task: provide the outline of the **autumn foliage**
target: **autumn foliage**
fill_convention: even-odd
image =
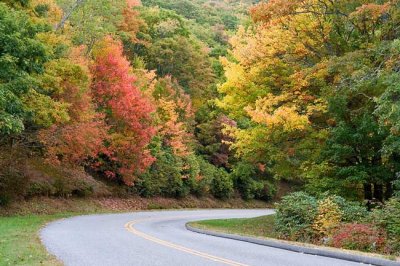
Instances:
[[[142,171],[152,163],[154,159],[150,155],[146,147],[155,133],[155,130],[152,124],[151,114],[154,110],[149,101],[143,96],[138,88],[134,86],[134,78],[130,64],[123,55],[122,46],[118,41],[114,41],[111,37],[107,37],[95,48],[94,55],[94,61],[91,67],[91,72],[93,77],[92,86],[92,92],[97,103],[99,111],[105,114],[107,124],[110,128],[110,140],[107,146],[107,157],[112,162],[120,165],[118,172],[108,171],[110,177],[114,177],[119,173],[126,184],[132,184],[135,175]]]
[[[193,141],[193,136],[191,129],[193,126],[193,118],[194,114],[191,103],[190,96],[184,92],[180,86],[169,77],[164,78],[159,80],[155,86],[153,94],[157,108],[157,112],[158,128],[159,134],[163,137],[165,144],[171,147],[175,155],[180,156],[184,156],[190,154],[192,151],[190,146]]]
[[[332,244],[334,247],[341,248],[365,251],[383,251],[385,246],[386,240],[385,233],[381,230],[375,227],[371,224],[362,224],[354,223],[352,224],[346,224],[341,226],[334,235],[332,239]]]
[[[33,184],[31,173],[25,174],[21,169],[31,161],[40,162],[58,169],[50,183],[61,188],[57,195],[69,195],[59,183],[65,169],[71,169],[107,184],[111,183],[124,193],[145,196],[183,197],[192,194],[200,197],[208,195],[224,199],[237,195],[245,199],[270,200],[286,191],[302,189],[311,195],[333,194],[354,200],[384,201],[396,195],[400,169],[400,74],[400,15],[399,0],[271,0],[267,1],[141,0],[112,1],[106,0],[65,1],[45,0],[6,1],[0,2],[0,165],[11,165],[7,171],[25,179],[26,186],[34,191],[23,195],[53,195],[44,184]],[[332,237],[342,222],[355,222],[357,206],[332,198],[320,202],[300,194],[295,207],[285,209],[296,217],[281,220],[284,235],[317,240]],[[0,201],[2,192],[16,183],[6,172],[8,185],[1,183],[3,167],[0,171]],[[312,213],[297,213],[301,209],[308,210],[309,203],[316,206]],[[398,236],[389,234],[391,244]],[[12,150],[6,162],[1,156],[7,155]],[[96,190],[84,187],[83,192]]]
[[[68,122],[55,124],[42,130],[39,135],[41,141],[47,148],[47,158],[54,163],[61,163],[71,165],[82,165],[87,164],[88,160],[96,157],[101,153],[104,148],[104,142],[107,138],[107,127],[103,120],[103,115],[96,113],[94,103],[91,98],[90,83],[88,78],[89,74],[85,65],[77,62],[84,60],[80,56],[71,54],[71,59],[54,60],[48,63],[46,71],[42,81],[47,89],[53,91],[54,98],[67,104]]]

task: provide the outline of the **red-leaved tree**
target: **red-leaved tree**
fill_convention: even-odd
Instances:
[[[128,60],[124,57],[122,45],[120,42],[113,40],[110,36],[102,40],[93,51],[94,61],[91,67],[92,77],[92,93],[100,111],[106,115],[106,122],[110,128],[109,132],[110,138],[108,145],[108,152],[105,159],[99,162],[99,165],[110,178],[121,178],[127,185],[132,185],[134,180],[135,176],[147,168],[155,160],[148,151],[147,146],[155,133],[151,115],[154,109],[149,100],[143,96],[140,90],[133,85],[135,80]]]

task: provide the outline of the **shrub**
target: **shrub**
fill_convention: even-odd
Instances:
[[[330,196],[330,197],[334,203],[336,203],[339,207],[342,213],[342,222],[360,222],[364,220],[368,217],[369,213],[366,207],[361,205],[363,204],[358,202],[348,201],[344,198],[340,196],[332,195],[334,196]]]
[[[104,183],[96,180],[91,176],[85,172],[83,168],[73,167],[65,165],[55,165],[46,163],[43,159],[35,157],[26,161],[21,171],[27,176],[29,176],[25,197],[46,196],[68,197],[75,196],[81,197],[92,196],[105,196],[110,195],[110,191]]]
[[[63,197],[67,198],[71,196],[72,196],[72,185],[69,181],[64,178],[62,178],[56,177],[53,183],[53,187],[55,188],[55,196],[59,197]]]
[[[164,176],[161,176],[157,179],[154,174],[154,173],[150,168],[150,170],[141,175],[135,182],[134,191],[137,191],[138,194],[143,197],[151,197],[159,195],[163,194],[162,193],[162,184],[163,180],[160,178]],[[153,166],[151,168],[155,166],[153,164]]]
[[[35,181],[31,181],[27,190],[26,196],[28,197],[41,196],[46,196],[48,197],[54,195],[56,192],[55,187],[47,180],[33,180]]]
[[[368,252],[375,251],[383,251],[385,246],[386,238],[383,230],[377,228],[371,224],[364,224],[352,223],[343,225],[332,237],[332,244],[334,247],[347,249],[364,251]]]
[[[212,183],[211,190],[214,197],[222,199],[227,199],[231,197],[233,193],[233,182],[229,174],[223,169],[217,169],[214,174],[214,178],[212,179]]]
[[[179,157],[175,156],[171,150],[165,149],[157,154],[157,159],[148,170],[148,171],[140,176],[136,182],[136,188],[140,195],[146,197],[158,196],[159,195],[171,197],[185,197],[190,191],[190,178],[186,177],[185,182],[183,174],[184,172],[183,164]]]
[[[170,177],[168,182],[169,184],[164,190],[163,194],[166,196],[170,197],[181,198],[185,197],[190,193],[190,189],[188,185],[184,182],[188,179],[182,179],[182,176],[175,176],[171,178]]]
[[[335,229],[337,229],[342,219],[342,212],[337,204],[333,201],[331,197],[319,201],[318,206],[317,215],[315,218],[313,225],[313,229],[321,236],[326,236],[330,237]]]
[[[261,198],[262,192],[264,187],[263,183],[262,183],[251,178],[245,176],[238,179],[238,188],[241,195],[243,199],[248,200],[256,198]]]
[[[283,197],[280,203],[276,204],[276,217],[275,222],[277,231],[281,237],[297,240],[310,241],[314,235],[312,225],[315,219],[317,212],[317,199],[303,192],[296,192]]]
[[[214,175],[216,167],[200,157],[197,157],[197,159],[199,167],[199,172],[197,176],[193,178],[192,177],[191,188],[191,192],[195,195],[199,197],[206,195],[210,190],[212,180],[214,177]]]
[[[247,200],[256,198],[257,199],[271,199],[276,192],[276,189],[266,180],[265,173],[261,173],[259,169],[251,164],[243,163],[239,163],[234,167],[232,174],[232,178],[234,181],[235,189],[236,187],[243,199]]]
[[[8,204],[12,201],[24,196],[26,188],[27,178],[23,174],[16,170],[10,167],[6,166],[0,173],[0,206],[3,205],[3,206]]]
[[[93,184],[90,183],[83,179],[75,179],[73,183],[72,184],[71,194],[74,196],[82,197],[86,197],[92,195],[94,192],[94,188]]]
[[[389,247],[391,251],[397,254],[400,254],[400,199],[392,198],[387,202],[382,209],[375,209],[372,214],[372,221],[382,228],[382,229],[386,230],[388,237]]]
[[[181,197],[185,196],[189,193],[189,189],[184,182],[179,168],[172,164],[170,165],[165,163],[161,161],[158,161],[152,166],[150,171],[144,174],[138,179],[136,184],[136,188],[140,195],[146,197],[160,196],[177,197]]]

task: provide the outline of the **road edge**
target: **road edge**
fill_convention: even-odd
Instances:
[[[251,243],[290,251],[312,255],[314,255],[332,258],[354,262],[367,264],[379,266],[400,266],[400,262],[392,261],[387,259],[377,258],[347,253],[335,251],[300,246],[286,243],[275,240],[260,239],[258,238],[217,232],[198,228],[192,226],[187,223],[186,222],[185,226],[187,230],[197,233],[218,237]]]

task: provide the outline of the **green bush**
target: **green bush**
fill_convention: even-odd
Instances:
[[[317,199],[303,192],[297,192],[284,196],[280,202],[276,204],[276,217],[275,222],[277,232],[279,233],[281,237],[293,240],[310,241],[314,236],[314,232],[312,226],[313,223],[317,214],[317,210],[318,204]]]
[[[227,199],[231,197],[233,193],[233,182],[229,174],[223,169],[219,169],[215,171],[214,176],[212,180],[212,184],[211,189],[213,196],[220,199]]]
[[[156,156],[157,160],[146,173],[142,174],[135,183],[135,189],[141,196],[148,197],[159,196],[178,197],[184,197],[191,193],[197,196],[203,196],[211,192],[217,198],[225,199],[231,197],[233,190],[233,183],[227,172],[223,168],[219,169],[202,158],[194,155],[190,155],[184,158],[180,158],[176,156],[169,150],[164,148],[158,151]]]
[[[235,188],[239,191],[243,199],[247,200],[250,199],[264,199],[264,200],[272,198],[276,191],[275,187],[268,180],[264,179],[264,174],[259,171],[256,167],[250,164],[244,163],[238,163],[234,168],[232,174],[232,178],[234,181]]]
[[[189,176],[184,179],[183,165],[181,160],[173,154],[171,150],[166,149],[157,154],[156,161],[147,172],[141,175],[136,182],[136,189],[141,196],[148,197],[158,196],[177,197],[183,197],[189,194],[190,190],[190,180]]]
[[[140,195],[146,197],[161,196],[177,197],[181,196],[186,193],[184,191],[184,183],[179,168],[173,165],[164,162],[160,160],[155,163],[151,168],[150,171],[142,175],[138,180],[136,184],[137,189]]]
[[[366,208],[357,202],[348,201],[342,197],[335,195],[330,196],[326,193],[318,200],[304,192],[295,192],[284,197],[281,202],[277,206],[277,228],[284,237],[294,240],[304,240],[308,241],[313,238],[318,236],[321,237],[321,232],[320,227],[329,226],[333,222],[333,218],[329,218],[333,211],[331,207],[325,208],[323,212],[318,214],[318,209],[321,208],[321,204],[326,202],[327,200],[338,207],[337,213],[340,213],[340,218],[336,223],[346,223],[363,222],[369,220],[369,213]],[[323,237],[327,237],[328,235],[324,233]],[[313,224],[313,227],[309,226]]]
[[[139,178],[135,181],[134,192],[137,192],[140,196],[148,198],[149,197],[157,196],[162,194],[162,182],[161,178],[157,179],[154,174],[152,170],[150,168],[150,170],[146,172],[139,176]]]
[[[93,194],[94,190],[93,186],[85,180],[74,179],[60,178],[56,178],[52,184],[52,188],[47,186],[46,182],[42,183],[40,189],[42,189],[45,191],[35,191],[41,193],[41,194],[31,195],[29,196],[37,196],[41,195],[43,192],[48,191],[53,193],[49,195],[51,196],[63,197],[67,198],[73,196],[84,197],[89,196]],[[37,184],[35,188],[38,188]],[[31,189],[30,192],[34,192]]]
[[[198,176],[197,176],[192,179],[191,188],[191,192],[195,195],[199,197],[203,196],[209,193],[216,169],[216,167],[201,157],[197,157],[199,167],[199,171]]]
[[[168,196],[166,197],[182,198],[187,196],[190,192],[190,188],[186,183],[187,179],[182,179],[181,175],[177,176],[171,176],[168,180],[169,185],[165,187],[163,191],[163,195]]]
[[[72,186],[70,182],[64,178],[55,178],[54,183],[53,181],[53,186],[55,189],[55,196],[59,197],[63,197],[67,198],[71,196],[72,196]]]
[[[342,222],[359,222],[364,220],[368,217],[369,213],[366,207],[362,205],[362,204],[358,202],[348,201],[344,198],[340,196],[334,195],[329,197],[339,206],[339,207],[342,213]]]
[[[400,199],[395,197],[386,202],[382,207],[374,209],[372,213],[367,211],[360,203],[348,201],[337,195],[329,196],[325,194],[318,200],[314,197],[309,195],[304,192],[296,192],[283,197],[281,202],[276,204],[276,210],[275,227],[280,237],[296,241],[306,241],[314,242],[322,240],[336,247],[366,251],[372,251],[388,253],[396,255],[400,255]]]
[[[181,196],[185,196],[191,192],[195,194],[194,191],[198,192],[197,196],[202,196],[202,192],[201,194],[202,189],[200,185],[201,185],[198,181],[200,174],[200,168],[199,159],[196,155],[192,154],[190,154],[180,158],[182,166],[181,171],[181,175],[183,179],[184,190],[185,190],[183,195]]]
[[[392,198],[385,204],[383,208],[379,209],[375,209],[372,214],[372,221],[386,231],[388,236],[389,247],[393,253],[400,254],[400,199],[396,198]]]
[[[239,178],[240,184],[238,187],[243,199],[247,200],[256,198],[261,198],[264,187],[263,183],[247,177]]]

